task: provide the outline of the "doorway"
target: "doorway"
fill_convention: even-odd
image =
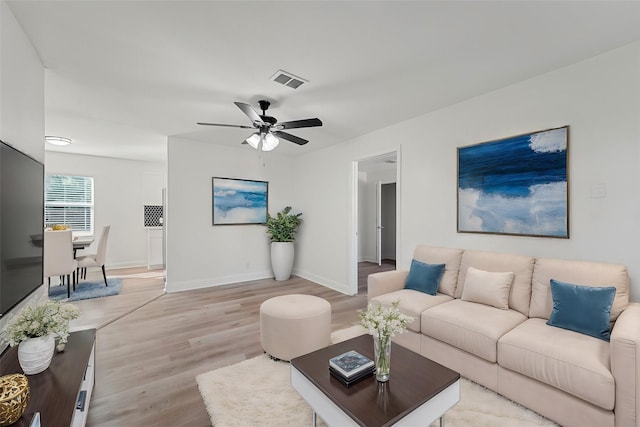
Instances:
[[[350,292],[355,295],[358,291],[358,283],[362,284],[363,278],[359,278],[359,272],[366,271],[374,272],[378,269],[384,271],[395,268],[395,259],[399,256],[398,245],[400,225],[399,221],[400,217],[399,212],[400,200],[399,163],[400,151],[398,150],[362,158],[353,162],[354,182],[352,193],[353,199],[351,245],[350,276]]]
[[[396,181],[386,183],[378,181],[377,214],[378,218],[377,225],[377,237],[376,241],[377,251],[377,263],[380,267],[383,262],[395,264],[396,258]]]

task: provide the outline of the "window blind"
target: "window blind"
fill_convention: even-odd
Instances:
[[[47,175],[45,178],[45,223],[47,226],[55,224],[64,224],[70,226],[74,232],[93,234],[93,216],[94,204],[93,177],[57,175]]]

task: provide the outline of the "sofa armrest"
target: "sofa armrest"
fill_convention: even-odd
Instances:
[[[637,409],[640,405],[640,303],[630,303],[617,319],[611,333],[611,345],[610,349],[611,359],[611,369],[614,377],[616,393],[615,400],[615,427],[630,426],[640,426],[640,418]]]
[[[392,270],[394,271],[389,271],[371,274],[368,276],[367,287],[367,299],[368,301],[377,296],[403,289],[409,271],[404,271]]]

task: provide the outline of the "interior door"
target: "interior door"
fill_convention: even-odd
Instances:
[[[396,260],[396,223],[397,225],[396,210],[397,206],[396,199],[396,182],[388,182],[382,184],[381,193],[381,252],[381,256],[382,260]]]
[[[383,229],[382,212],[382,182],[378,180],[376,191],[376,258],[378,266],[381,266],[382,262],[382,233]]]

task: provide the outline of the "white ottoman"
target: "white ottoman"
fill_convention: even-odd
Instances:
[[[264,351],[274,358],[289,361],[293,358],[300,356],[324,347],[330,344],[331,324],[331,307],[328,301],[315,296],[299,294],[293,294],[270,298],[260,305],[260,323],[261,343]]]

